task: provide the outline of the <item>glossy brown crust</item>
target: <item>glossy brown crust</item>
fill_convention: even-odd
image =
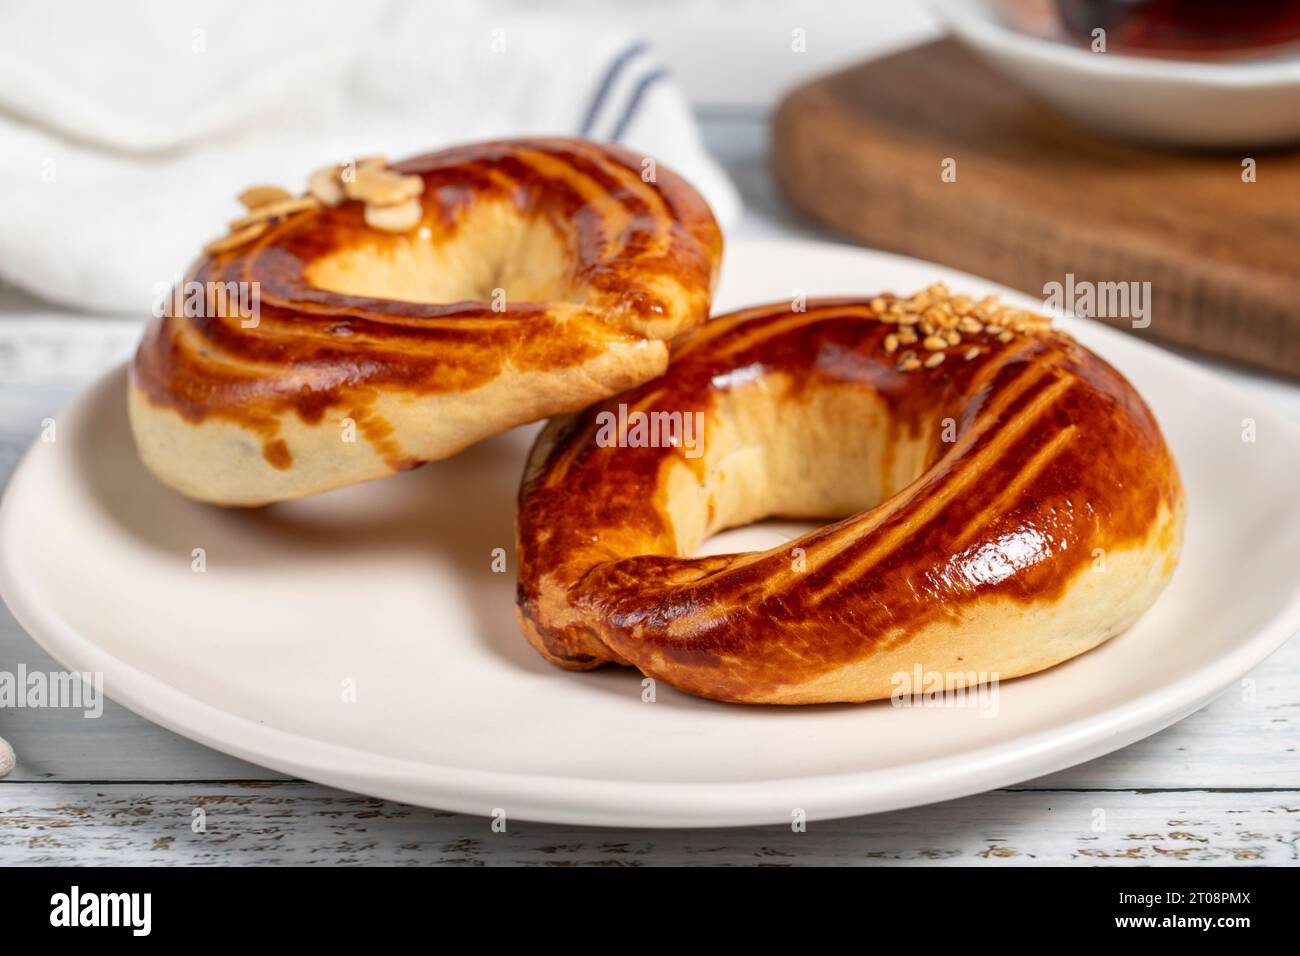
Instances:
[[[151,321],[132,365],[132,382],[154,406],[170,409],[192,423],[216,418],[236,423],[261,438],[265,459],[277,467],[292,468],[292,456],[279,438],[279,417],[288,412],[313,425],[331,408],[348,408],[368,441],[384,456],[389,424],[365,412],[379,392],[397,390],[414,395],[469,391],[509,370],[527,372],[576,366],[615,339],[668,338],[705,320],[721,254],[721,235],[706,203],[686,182],[660,165],[653,184],[642,180],[642,158],[618,147],[565,139],[534,139],[463,146],[407,160],[394,168],[425,179],[422,223],[409,233],[389,235],[366,227],[360,202],[295,214],[246,246],[199,260],[185,279],[200,282],[257,282],[260,286],[260,320],[256,328],[244,328],[239,315],[167,316]],[[313,287],[305,277],[313,261],[358,243],[382,249],[411,241],[418,229],[428,229],[435,243],[455,236],[471,206],[488,199],[511,202],[525,218],[544,218],[566,241],[572,274],[561,278],[575,292],[573,302],[511,302],[502,313],[485,300],[432,304],[344,295]],[[395,450],[390,462],[395,469],[411,465]]]
[[[1098,547],[1112,553],[1157,537],[1167,565],[1152,572],[1168,578],[1180,543],[1183,493],[1174,461],[1148,408],[1119,372],[1064,334],[1052,331],[984,344],[980,356],[904,373],[881,345],[893,328],[874,319],[866,301],[828,300],[792,315],[788,302],[734,313],[705,325],[675,356],[664,377],[551,425],[535,445],[520,494],[518,522],[519,608],[524,633],[548,659],[572,669],[628,662],[687,692],[724,700],[760,702],[901,642],[938,620],[960,621],[979,603],[1004,598],[1026,607],[1051,607],[1095,559]],[[712,413],[725,390],[765,387],[775,375],[792,383],[791,404],[826,384],[876,392],[888,409],[887,451],[904,432],[928,435],[924,469],[916,480],[877,506],[768,551],[696,558],[681,557],[666,500],[665,465],[686,459],[676,447],[598,447],[596,414],[618,407]],[[956,441],[946,442],[927,425],[955,419]],[[790,556],[801,547],[807,564],[796,574]]]

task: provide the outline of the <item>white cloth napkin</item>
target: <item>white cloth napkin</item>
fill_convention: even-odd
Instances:
[[[90,313],[148,314],[156,283],[170,281],[240,210],[233,197],[248,184],[275,183],[298,192],[312,169],[353,156],[379,154],[395,159],[458,142],[513,135],[562,134],[619,142],[680,172],[702,192],[725,228],[741,208],[733,185],[702,147],[687,103],[644,43],[572,20],[523,16],[484,4],[359,3],[354,0],[240,4],[162,0],[61,0],[57,3],[7,5],[0,37],[0,277],[44,298]]]

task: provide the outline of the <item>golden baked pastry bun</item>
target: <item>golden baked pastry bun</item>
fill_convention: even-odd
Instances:
[[[1175,570],[1183,535],[1185,499],[1175,462],[1150,411],[1122,374],[1042,318],[933,287],[908,299],[824,300],[793,312],[789,302],[743,310],[712,321],[685,339],[664,376],[582,411],[552,420],[533,446],[521,490],[517,523],[519,619],[525,636],[548,661],[572,670],[625,664],[690,694],[726,701],[777,704],[871,701],[893,696],[902,674],[950,674],[954,690],[981,674],[1000,680],[1033,673],[1079,655],[1126,629],[1151,606]],[[839,520],[768,551],[691,557],[710,534],[770,517]]]
[[[192,267],[184,286],[201,290],[200,309],[183,309],[181,296],[149,325],[131,368],[128,407],[139,454],[158,479],[187,496],[223,505],[255,505],[305,495],[382,476],[451,454],[510,427],[587,405],[662,374],[668,362],[669,339],[706,321],[721,254],[721,234],[705,201],[675,173],[618,147],[573,140],[537,139],[461,146],[389,166],[363,159],[340,175],[328,168],[312,176],[310,194],[298,198],[270,186],[246,191],[250,211]],[[256,314],[237,307],[254,297]]]

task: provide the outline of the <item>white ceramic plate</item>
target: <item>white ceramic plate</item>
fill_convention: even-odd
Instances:
[[[137,462],[125,416],[123,371],[105,377],[57,419],[57,441],[34,446],[16,472],[0,511],[0,585],[13,613],[47,650],[71,669],[103,672],[108,695],[156,722],[223,751],[294,775],[364,793],[458,811],[570,823],[664,826],[788,823],[797,809],[814,819],[881,811],[951,798],[1031,778],[1112,751],[1178,720],[1248,671],[1300,627],[1300,521],[1293,501],[1300,464],[1300,429],[1186,362],[1094,323],[1070,322],[1071,331],[1127,373],[1155,409],[1181,465],[1191,508],[1183,562],[1166,594],[1136,627],[1091,653],[1045,673],[1002,684],[996,718],[971,708],[903,709],[882,704],[787,709],[725,705],[689,698],[661,685],[655,703],[642,702],[639,676],[627,670],[567,673],[545,664],[521,638],[513,617],[513,510],[518,478],[533,428],[501,436],[448,461],[375,483],[259,511],[224,511],[187,501],[158,485]],[[735,246],[728,254],[719,308],[810,295],[912,290],[942,277],[958,290],[984,293],[997,287],[941,267],[868,251],[804,242],[769,242]],[[798,528],[770,524],[727,533],[708,543],[711,552],[771,545]],[[492,573],[492,550],[511,553],[511,572]],[[1255,419],[1258,441],[1241,441],[1245,418]],[[206,572],[191,570],[195,548],[205,549]],[[355,702],[344,702],[344,681],[355,687]]]
[[[1232,62],[1202,62],[1101,53],[1023,33],[1004,24],[990,0],[930,0],[930,5],[956,37],[998,69],[1069,116],[1098,130],[1133,139],[1173,146],[1256,149],[1300,141],[1300,59],[1295,56]]]

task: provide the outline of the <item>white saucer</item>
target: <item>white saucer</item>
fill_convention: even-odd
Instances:
[[[1002,684],[996,718],[972,709],[901,709],[882,704],[791,709],[731,706],[692,699],[661,685],[655,703],[643,703],[639,676],[629,671],[565,672],[546,665],[522,639],[513,618],[513,507],[530,428],[501,436],[448,461],[360,487],[257,511],[224,511],[188,501],[159,486],[137,461],[126,420],[123,371],[109,374],[57,418],[57,441],[31,448],[0,506],[0,587],[15,616],[52,655],[74,670],[102,671],[108,696],[168,728],[240,757],[301,777],[373,795],[463,812],[569,823],[664,826],[788,823],[799,810],[814,819],[881,811],[951,798],[1028,779],[1109,752],[1177,721],[1240,677],[1300,628],[1300,516],[1293,505],[1300,464],[1300,429],[1205,372],[1122,333],[1075,321],[1070,330],[1126,373],[1153,406],[1180,463],[1191,506],[1184,560],[1166,594],[1136,627],[1090,654],[1045,673]],[[719,308],[809,295],[908,291],[942,278],[956,290],[984,293],[997,287],[941,267],[873,252],[806,242],[743,244],[729,250]],[[796,528],[768,524],[718,536],[709,551],[769,546]],[[492,573],[494,547],[511,554],[509,573]],[[1258,441],[1241,441],[1245,418],[1254,418]],[[204,548],[206,572],[192,571],[195,548]],[[354,682],[356,702],[344,702],[345,681]]]
[[[1295,56],[1232,62],[1202,62],[1101,53],[1020,32],[1004,24],[990,0],[930,0],[930,6],[957,38],[1011,78],[1078,121],[1108,134],[1169,146],[1252,150],[1300,142],[1300,59]]]

